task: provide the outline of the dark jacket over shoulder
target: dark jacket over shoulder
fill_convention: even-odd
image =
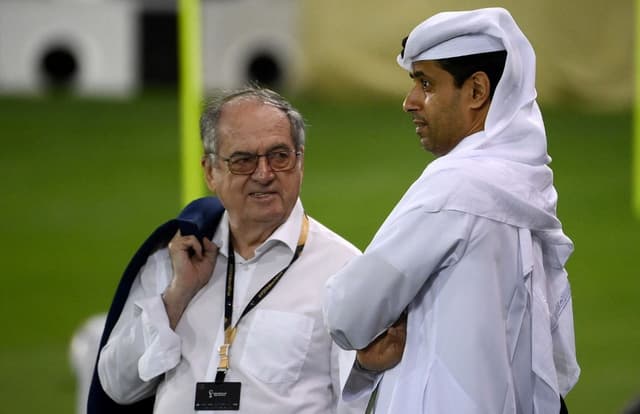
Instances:
[[[196,235],[200,240],[204,237],[211,239],[225,210],[216,197],[205,197],[194,201],[187,205],[177,218],[169,221],[157,228],[142,245],[135,254],[125,269],[116,291],[106,319],[104,330],[100,342],[98,356],[95,363],[92,381],[88,396],[87,409],[87,414],[152,413],[155,397],[150,397],[137,403],[129,405],[121,405],[112,400],[105,392],[100,383],[97,372],[97,364],[100,352],[106,343],[122,311],[129,294],[133,282],[150,255],[157,250],[166,246],[179,228],[183,235]]]

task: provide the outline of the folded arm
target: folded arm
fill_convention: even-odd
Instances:
[[[326,286],[324,307],[325,321],[335,342],[345,349],[363,349],[395,323],[430,277],[458,260],[466,246],[471,222],[467,215],[454,211],[425,212],[419,209],[414,209],[396,217],[392,222],[385,222],[364,254],[352,260],[339,272],[330,278]]]

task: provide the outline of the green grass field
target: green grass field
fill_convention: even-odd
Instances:
[[[154,227],[179,211],[177,96],[170,93],[149,93],[131,102],[91,101],[62,98],[36,100],[0,98],[0,172],[3,194],[0,200],[2,276],[0,324],[3,328],[0,344],[0,413],[36,412],[72,413],[74,408],[74,380],[67,357],[70,335],[87,316],[106,310],[122,270],[134,250]],[[567,399],[571,413],[620,413],[627,401],[640,395],[640,314],[637,302],[640,289],[639,272],[635,262],[640,252],[640,224],[632,218],[630,207],[630,112],[607,114],[543,107],[559,197],[559,215],[577,248],[568,265],[573,289],[578,355],[583,370],[581,380]],[[367,99],[337,102],[318,98],[300,97],[294,100],[309,122],[303,201],[308,212],[364,249],[391,208],[431,158],[421,150],[411,125],[397,100]]]

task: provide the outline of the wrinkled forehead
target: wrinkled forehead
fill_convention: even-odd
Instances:
[[[222,109],[218,123],[219,141],[220,147],[233,147],[249,145],[253,146],[285,144],[292,145],[291,128],[287,115],[280,109],[271,104],[263,102],[257,99],[246,99],[240,98],[226,103]]]
[[[238,97],[224,104],[221,109],[218,126],[228,128],[241,128],[250,124],[255,127],[260,128],[268,128],[273,124],[283,121],[288,123],[288,119],[284,111],[272,104],[255,97]],[[251,123],[257,118],[262,120],[265,124],[255,123]]]

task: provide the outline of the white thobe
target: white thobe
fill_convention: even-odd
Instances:
[[[531,413],[533,384],[547,379],[543,370],[538,377],[532,365],[532,302],[535,279],[543,278],[540,245],[528,230],[457,211],[427,212],[417,209],[398,216],[393,222],[383,227],[363,256],[355,259],[328,282],[327,319],[336,343],[348,349],[360,349],[395,321],[404,308],[408,307],[407,341],[402,362],[384,375],[378,393],[377,413]],[[347,399],[369,392],[377,382],[374,376],[367,382],[354,373],[346,384],[345,395]],[[550,404],[559,408],[558,395],[549,387]],[[566,310],[558,315],[571,317],[570,302],[565,302]],[[553,360],[551,350],[537,350]]]
[[[335,340],[346,349],[361,349],[390,326],[408,306],[407,340],[401,363],[383,376],[377,407],[377,413],[546,414],[559,413],[559,395],[564,396],[576,383],[580,370],[576,360],[571,295],[565,265],[574,245],[564,233],[556,212],[557,200],[543,120],[535,98],[535,51],[506,9],[488,8],[469,11],[438,13],[413,28],[397,61],[405,69],[412,72],[415,61],[464,56],[503,48],[507,52],[504,69],[491,100],[483,130],[463,138],[449,153],[434,160],[398,203],[365,252],[329,281],[325,301],[327,323]],[[344,392],[347,397],[372,388],[378,378],[354,371]]]
[[[332,343],[322,321],[321,300],[324,284],[330,275],[359,253],[356,248],[311,218],[307,242],[301,255],[267,296],[240,321],[235,339],[230,350],[230,369],[225,378],[228,382],[238,381],[242,384],[240,410],[234,413],[362,413],[365,401],[348,404],[340,401],[340,360],[344,365],[343,382],[353,361],[354,353],[346,354]],[[220,247],[214,271],[209,283],[198,292],[183,314],[174,332],[171,328],[160,296],[172,278],[171,262],[166,249],[160,250],[150,257],[135,281],[123,312],[102,352],[98,368],[101,383],[108,395],[119,403],[131,403],[151,394],[156,393],[154,412],[168,414],[193,412],[196,382],[213,382],[218,364],[218,348],[223,342],[224,295],[227,265],[228,219],[225,213],[212,241]],[[249,301],[264,284],[290,262],[299,237],[303,215],[302,204],[298,201],[289,219],[280,227],[257,249],[253,258],[246,260],[236,253],[233,319],[234,325]]]

